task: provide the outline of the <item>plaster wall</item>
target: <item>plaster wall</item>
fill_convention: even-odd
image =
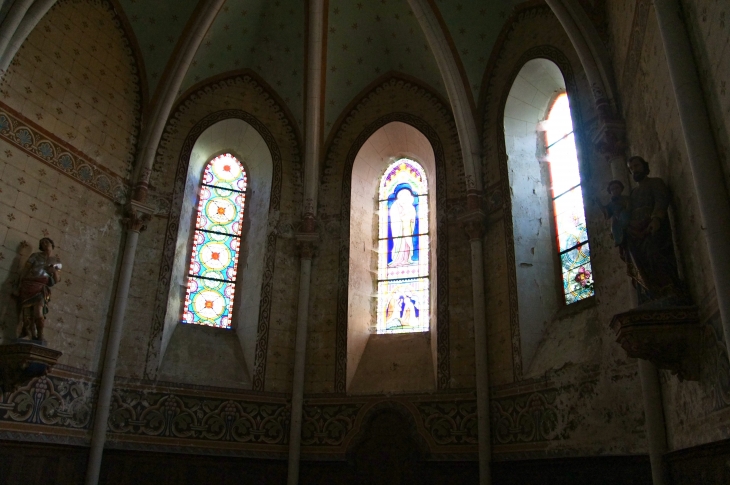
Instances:
[[[680,267],[692,297],[700,309],[703,321],[709,324],[705,338],[699,382],[681,382],[667,373],[662,374],[662,385],[669,446],[672,451],[730,437],[730,384],[727,380],[729,366],[723,340],[707,248],[676,102],[654,9],[650,2],[625,1],[608,3],[611,52],[617,77],[620,81],[621,99],[628,132],[629,153],[642,155],[649,161],[653,175],[664,179],[672,192],[673,200],[672,212],[674,233]],[[726,51],[729,37],[724,20],[727,7],[723,2],[700,1],[683,2],[686,20],[718,146],[727,175],[727,157],[728,135],[726,121],[728,101],[724,86],[729,73]],[[632,32],[628,40],[619,31],[632,24]]]
[[[110,3],[104,0],[60,0],[40,21],[23,44],[0,84],[2,102],[69,144],[112,172],[125,178],[130,175],[137,140],[142,99],[137,65],[125,33]]]
[[[515,80],[505,105],[504,127],[510,182],[515,251],[515,268],[517,280],[522,358],[523,367],[529,372],[531,362],[548,322],[554,318],[562,296],[556,284],[560,269],[556,254],[554,221],[552,209],[550,169],[542,154],[544,150],[543,132],[538,129],[539,122],[545,119],[552,100],[558,92],[565,91],[565,83],[557,65],[545,59],[534,59],[526,63]]]
[[[64,352],[59,363],[87,370],[96,370],[99,362],[115,279],[120,247],[123,243],[118,204],[125,196],[125,180],[128,175],[136,142],[141,99],[135,59],[115,13],[107,2],[62,0],[47,13],[22,46],[0,84],[1,135],[0,186],[0,232],[2,243],[0,251],[0,320],[4,326],[0,342],[14,338],[18,320],[11,294],[17,283],[17,273],[31,253],[37,251],[38,239],[51,237],[63,262],[62,281],[53,288],[45,335],[50,346]]]

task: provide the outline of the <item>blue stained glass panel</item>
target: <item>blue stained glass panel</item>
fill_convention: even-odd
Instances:
[[[378,291],[378,306],[377,333],[387,333],[421,332],[429,330],[429,282],[428,185],[424,170],[417,162],[409,159],[399,159],[392,163],[386,170],[381,180],[379,192]]]
[[[377,329],[378,333],[394,333],[423,332],[429,330],[429,278],[424,278],[402,280],[382,281],[378,282],[378,316]]]

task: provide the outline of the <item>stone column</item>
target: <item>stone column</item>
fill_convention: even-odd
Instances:
[[[663,463],[663,457],[667,450],[666,432],[659,375],[656,366],[648,361],[639,358],[639,374],[641,382],[645,416],[645,421],[648,438],[653,485],[663,485],[667,483],[665,469]]]
[[[730,356],[730,256],[730,223],[730,201],[723,171],[714,138],[706,105],[682,11],[678,0],[654,0],[654,6],[667,60],[693,177],[695,192],[699,205],[704,233],[708,247],[716,295],[721,316],[726,347]]]
[[[16,0],[12,5],[0,25],[0,55],[4,54],[10,43],[12,37],[29,8],[33,4],[34,0]]]
[[[148,110],[149,115],[143,121],[133,179],[136,183],[133,198],[145,204],[149,187],[149,182],[158,146],[175,101],[177,100],[182,84],[201,42],[216,18],[226,0],[198,0],[198,4],[192,15],[191,25],[178,41],[177,47],[169,60]]]
[[[491,485],[491,447],[489,385],[487,324],[486,320],[483,248],[484,226],[485,215],[480,209],[472,209],[460,219],[470,240],[471,252],[473,315],[475,350],[477,402],[478,434],[478,452],[480,485]],[[470,197],[471,201],[477,197]],[[477,205],[473,201],[471,205]]]
[[[0,73],[4,73],[8,68],[11,62],[23,43],[31,32],[50,9],[55,4],[57,0],[36,0],[28,10],[26,14],[11,37],[9,43],[4,51],[0,51]]]
[[[288,467],[288,485],[298,485],[301,445],[301,436],[303,405],[303,397],[306,355],[307,333],[311,275],[311,265],[315,243],[318,237],[316,232],[308,232],[297,235],[301,253],[297,322],[295,346],[293,385],[291,407],[290,437]]]
[[[86,485],[96,485],[98,482],[105,440],[118,354],[122,333],[133,269],[139,233],[145,229],[150,217],[148,213],[135,208],[133,203],[130,216],[124,221],[128,227],[120,274],[118,279],[112,318],[107,341],[100,385],[96,402],[90,453],[87,466]]]

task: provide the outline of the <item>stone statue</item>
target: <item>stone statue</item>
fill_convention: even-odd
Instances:
[[[674,301],[684,299],[685,295],[682,284],[679,278],[673,243],[672,234],[667,212],[670,201],[670,192],[662,179],[647,176],[650,171],[648,163],[641,157],[635,155],[629,159],[628,166],[634,180],[639,184],[632,189],[628,198],[630,214],[625,223],[619,221],[619,225],[625,224],[624,240],[621,244],[622,248],[622,257],[627,264],[628,272],[639,292],[641,303],[650,300],[667,300]]]
[[[20,273],[17,294],[18,307],[20,318],[18,329],[18,338],[30,338],[36,340],[43,340],[43,333],[45,320],[51,295],[50,287],[60,282],[60,272],[62,265],[59,258],[52,255],[52,250],[56,247],[51,239],[46,237],[39,241],[39,251],[31,254]]]

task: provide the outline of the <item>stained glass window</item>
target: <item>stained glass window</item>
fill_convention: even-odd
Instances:
[[[546,130],[547,153],[552,181],[552,196],[557,237],[557,242],[562,271],[563,287],[566,304],[570,304],[594,295],[594,289],[590,258],[590,253],[578,161],[568,95],[564,93],[555,100],[545,124]]]
[[[425,172],[418,162],[403,158],[392,163],[386,170],[380,182],[379,191],[378,285],[377,294],[377,333],[397,333],[429,331],[429,238],[428,215],[428,188]]]
[[[204,170],[199,196],[197,215],[183,316],[184,323],[205,325],[230,329],[240,241],[245,203],[247,180],[245,169],[237,159],[228,153],[217,157],[210,161]]]

